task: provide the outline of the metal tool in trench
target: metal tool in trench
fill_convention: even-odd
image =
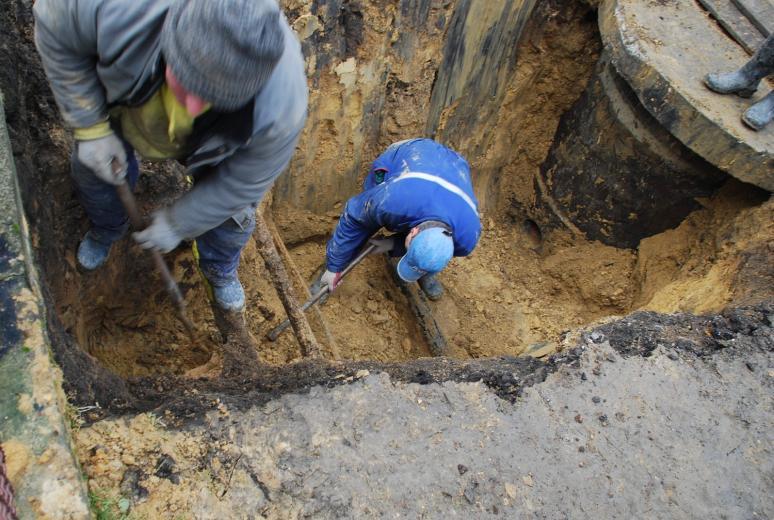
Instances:
[[[344,268],[339,279],[343,280],[351,271],[358,264],[367,256],[377,249],[377,245],[369,243],[353,261]],[[302,313],[317,303],[325,296],[331,292],[327,285],[322,288],[303,304],[300,309]],[[266,337],[271,341],[276,341],[282,332],[290,326],[290,320],[286,319],[276,327],[269,332]]]
[[[161,277],[167,291],[176,307],[177,316],[186,329],[189,335],[193,338],[196,330],[193,324],[187,315],[185,302],[181,292],[174,278],[159,251],[151,250],[150,252],[157,270]],[[137,205],[136,200],[128,184],[126,180],[116,187],[117,193],[129,217],[130,222],[133,227],[138,230],[144,229],[145,224]],[[114,170],[116,165],[114,161]]]

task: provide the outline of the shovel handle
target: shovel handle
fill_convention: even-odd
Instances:
[[[157,270],[160,274],[166,290],[172,299],[176,307],[178,316],[189,334],[193,334],[195,330],[193,324],[188,317],[186,313],[186,305],[180,289],[165,262],[160,252],[152,250],[150,252]],[[129,217],[130,223],[135,229],[140,230],[145,227],[145,222],[139,210],[135,199],[127,183],[125,181],[116,186],[117,193]]]
[[[342,279],[351,272],[352,269],[377,248],[375,244],[370,244],[349,264],[342,271],[340,279]],[[309,308],[314,305],[324,296],[330,292],[329,286],[326,285],[303,304],[300,308],[301,312],[305,311]],[[280,334],[290,326],[290,320],[286,319],[270,331],[266,337],[272,342],[277,340]]]
[[[325,286],[302,305],[299,309],[302,312],[304,312],[315,304],[324,296],[329,292],[328,286]],[[290,319],[286,319],[273,329],[267,334],[267,338],[272,342],[277,340],[280,334],[286,330],[291,324]]]

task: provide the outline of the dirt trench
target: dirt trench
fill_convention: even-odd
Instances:
[[[549,217],[536,180],[562,116],[580,99],[601,52],[594,9],[583,2],[528,2],[509,14],[520,24],[511,51],[508,40],[487,59],[500,59],[501,74],[467,81],[445,78],[443,96],[436,91],[447,64],[475,77],[475,69],[453,50],[463,43],[472,52],[486,41],[474,17],[493,18],[510,4],[492,3],[486,13],[471,12],[469,4],[416,2],[415,10],[398,9],[393,3],[284,2],[289,18],[304,40],[311,90],[310,121],[291,168],[278,184],[268,214],[276,224],[299,274],[308,281],[324,260],[324,247],[347,195],[355,193],[370,160],[389,142],[429,132],[469,157],[484,210],[482,241],[472,256],[454,260],[441,276],[447,295],[430,306],[449,347],[448,356],[462,363],[479,359],[496,374],[507,374],[510,364],[498,365],[495,358],[530,353],[545,356],[562,348],[578,327],[643,309],[664,312],[717,312],[728,306],[755,304],[771,298],[771,262],[774,206],[763,191],[730,179],[676,228],[643,240],[635,250],[591,242]],[[249,369],[226,380],[220,376],[222,343],[189,247],[185,245],[167,256],[202,337],[193,344],[178,321],[147,256],[127,239],[116,244],[107,267],[86,275],[76,269],[75,249],[87,226],[67,175],[70,137],[61,124],[32,44],[30,4],[15,0],[0,17],[4,34],[0,56],[0,76],[19,176],[47,298],[50,329],[58,362],[64,367],[69,396],[79,404],[100,403],[105,410],[126,411],[156,407],[177,389],[201,379],[210,391],[245,388],[267,374],[278,379],[260,386],[268,392],[286,391],[347,377],[366,366],[428,381],[479,373],[478,364],[454,371],[415,361],[432,355],[416,319],[381,258],[368,258],[320,311],[335,344],[326,349],[320,366],[298,365],[302,353],[290,332],[274,343],[262,339],[285,315],[254,243],[245,248],[239,272],[247,293],[247,324],[258,342],[260,362],[287,370]],[[171,200],[186,187],[179,166],[142,164],[138,195],[146,212]],[[483,82],[495,91],[472,122],[468,108]],[[318,177],[308,175],[310,161],[332,166]],[[407,41],[389,28],[402,25],[416,32]],[[351,59],[362,69],[349,70]]]
[[[633,248],[621,248],[586,239],[558,218],[538,180],[563,119],[582,100],[601,52],[594,9],[585,2],[478,2],[287,0],[282,4],[303,41],[311,89],[310,120],[290,169],[278,182],[266,212],[288,250],[291,268],[308,281],[324,260],[324,247],[347,197],[356,192],[370,160],[392,141],[427,134],[462,151],[471,163],[484,213],[482,242],[470,258],[456,259],[441,276],[447,295],[430,307],[449,346],[448,357],[435,359],[384,259],[369,257],[319,312],[334,342],[325,341],[324,360],[306,360],[290,332],[274,343],[262,339],[285,315],[254,243],[247,244],[239,271],[248,296],[247,323],[258,344],[259,365],[223,372],[223,345],[188,243],[167,256],[202,336],[193,344],[178,323],[149,258],[128,239],[116,244],[107,267],[86,275],[76,269],[74,251],[87,225],[67,175],[70,136],[61,123],[32,43],[30,1],[11,0],[0,16],[0,80],[20,183],[46,301],[49,333],[70,401],[83,410],[73,421],[76,450],[97,508],[119,514],[119,499],[147,517],[224,517],[257,512],[266,517],[364,517],[388,510],[409,517],[459,510],[466,517],[540,511],[557,518],[600,507],[611,516],[706,516],[708,508],[771,511],[765,491],[771,475],[760,443],[772,429],[765,397],[770,395],[774,237],[774,202],[766,192],[729,178],[695,201],[697,207],[675,227],[643,239]],[[146,212],[175,198],[186,186],[179,166],[142,164],[138,196]],[[724,481],[704,462],[720,458],[735,472],[725,492],[698,499],[702,481]],[[675,393],[665,400],[662,386]]]

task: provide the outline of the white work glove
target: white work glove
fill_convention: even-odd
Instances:
[[[321,288],[327,285],[329,288],[329,292],[331,292],[340,285],[341,277],[341,273],[336,273],[326,270],[323,274],[320,279],[320,286]]]
[[[367,242],[371,245],[375,245],[376,249],[369,254],[388,253],[394,249],[394,237],[390,237],[386,238],[378,237],[380,238],[372,238]]]
[[[174,229],[165,210],[160,210],[153,213],[152,222],[147,228],[141,231],[133,233],[134,240],[137,241],[142,248],[147,249],[156,250],[165,253],[172,251],[180,242],[183,238]]]
[[[107,183],[114,185],[122,184],[127,173],[127,161],[125,149],[121,141],[115,134],[112,133],[106,136],[91,140],[78,140],[77,145],[77,159],[91,170],[97,177]]]

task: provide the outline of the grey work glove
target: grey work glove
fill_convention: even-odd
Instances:
[[[113,133],[106,136],[91,140],[78,140],[77,145],[77,159],[92,171],[100,180],[113,185],[118,185],[122,183],[127,173],[127,161],[126,154],[122,141]]]
[[[319,304],[322,305],[326,303],[329,295],[340,283],[340,273],[336,273],[326,270],[320,275],[319,275],[309,289],[312,296],[317,294],[326,287],[331,287],[319,300]]]
[[[137,241],[142,248],[147,249],[156,250],[165,253],[173,250],[179,244],[183,237],[178,234],[171,223],[165,210],[160,210],[153,213],[152,222],[147,228],[139,232],[132,233],[134,240]]]
[[[321,277],[319,282],[321,288],[327,285],[329,288],[329,292],[331,292],[339,286],[341,282],[341,273],[336,273],[326,270]]]
[[[395,237],[389,237],[385,238],[381,237],[377,237],[369,240],[368,243],[377,247],[371,254],[388,253],[394,249],[395,243]]]

